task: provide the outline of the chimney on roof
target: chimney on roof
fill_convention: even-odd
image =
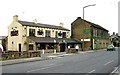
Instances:
[[[13,17],[13,21],[18,21],[18,15],[14,15]]]
[[[36,25],[37,23],[37,19],[34,19],[33,21]]]
[[[118,33],[116,33],[116,36],[118,36]]]
[[[113,35],[115,35],[115,32],[113,32]]]
[[[62,27],[65,25],[62,23],[58,24]]]

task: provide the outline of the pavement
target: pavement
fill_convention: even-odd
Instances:
[[[11,65],[16,64],[25,63],[30,62],[41,61],[46,60],[53,59],[57,57],[61,57],[71,55],[77,54],[76,53],[72,53],[66,54],[66,52],[60,52],[58,53],[49,53],[41,54],[41,57],[25,58],[19,59],[14,59],[10,60],[0,61],[1,64],[0,65],[1,66]],[[92,50],[90,51],[79,51],[78,53],[83,53],[92,52],[96,52]]]
[[[45,60],[54,59],[55,57],[59,57],[69,55],[73,55],[71,54],[67,54],[64,52],[60,52],[62,53],[54,53],[56,54],[52,53],[41,54],[41,57],[37,57],[29,58],[15,59],[11,60],[0,61],[1,62],[0,66],[4,66],[9,65],[17,64],[30,62],[41,61]]]

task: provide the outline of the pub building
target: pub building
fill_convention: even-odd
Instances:
[[[67,50],[68,45],[70,45],[72,49],[73,47],[74,49],[75,45],[77,45],[81,46],[82,43],[77,39],[73,38],[70,38],[70,30],[63,27],[63,25],[61,22],[59,26],[55,25],[51,25],[47,24],[38,23],[36,19],[31,22],[18,20],[18,15],[14,15],[16,16],[13,16],[13,22],[9,25],[8,30],[8,51],[20,51],[18,52],[26,51],[30,51],[45,50],[47,52],[53,52],[53,51],[55,48],[57,52],[63,52]]]

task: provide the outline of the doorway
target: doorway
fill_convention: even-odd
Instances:
[[[19,44],[18,48],[19,46],[19,52],[21,52],[21,44]]]
[[[66,44],[64,43],[60,43],[60,52],[65,52]]]

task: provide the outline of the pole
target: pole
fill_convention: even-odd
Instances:
[[[86,27],[84,20],[84,16],[85,14],[84,9],[91,6],[95,6],[97,4],[93,4],[85,6],[83,8],[83,26],[84,24],[83,33],[83,43],[82,50],[83,52],[83,48],[86,46],[84,46],[85,44],[84,40],[85,38],[84,31]]]

